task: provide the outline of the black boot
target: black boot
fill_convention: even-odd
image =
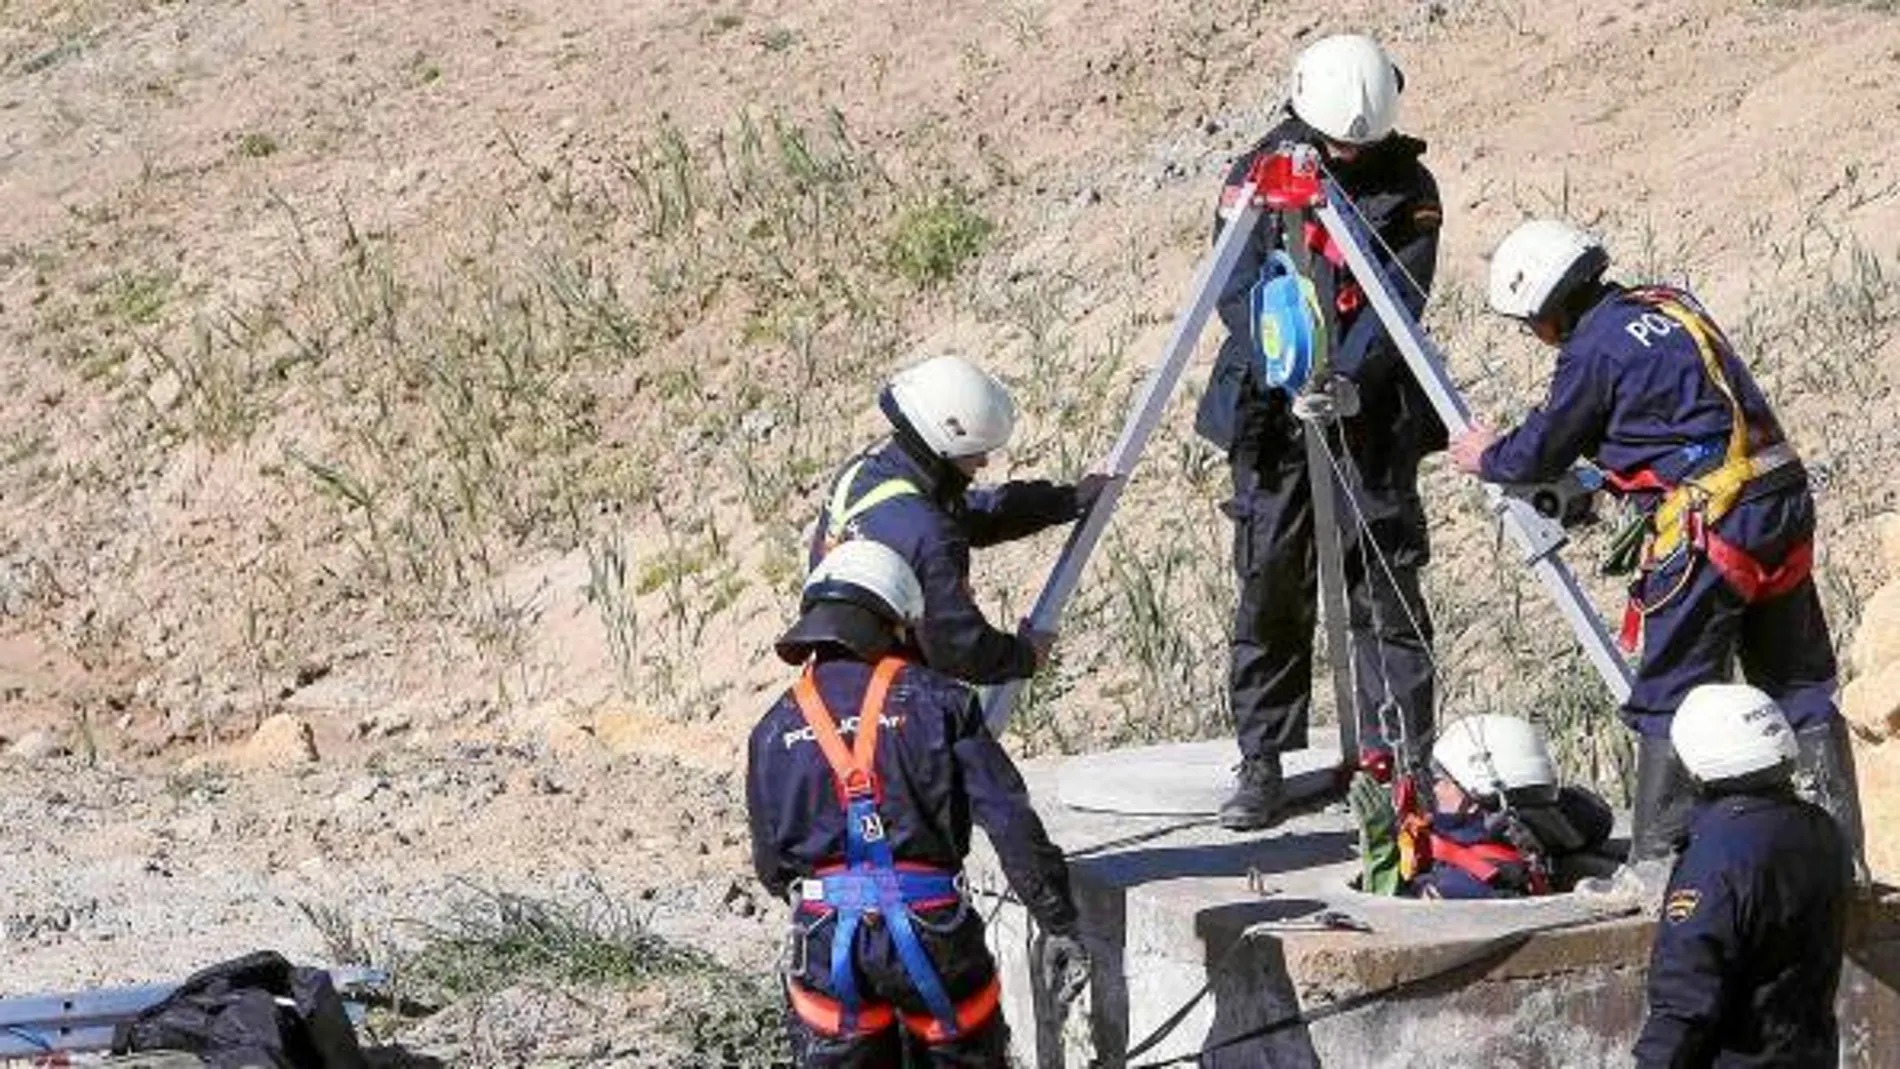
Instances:
[[[1866,886],[1870,881],[1864,858],[1864,837],[1855,766],[1847,724],[1838,715],[1824,723],[1807,727],[1796,733],[1797,749],[1795,783],[1799,795],[1828,812],[1840,829],[1849,847],[1852,878],[1857,885]]]
[[[1667,737],[1639,735],[1637,741],[1637,784],[1632,819],[1632,830],[1628,861],[1633,865],[1643,861],[1668,857],[1677,851],[1680,840],[1684,837],[1695,798],[1694,786]]]
[[[1218,820],[1223,827],[1236,831],[1257,830],[1271,826],[1280,818],[1284,803],[1284,787],[1281,762],[1277,753],[1244,758],[1239,771],[1237,791],[1219,808]]]

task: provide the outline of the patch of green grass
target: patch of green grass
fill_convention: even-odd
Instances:
[[[486,993],[528,979],[596,986],[633,986],[661,976],[702,972],[716,967],[703,953],[674,945],[650,930],[626,908],[605,899],[586,905],[568,905],[504,892],[476,890],[451,904],[444,920],[414,924],[421,936],[421,946],[402,958],[401,970],[408,980],[456,996]]]
[[[665,552],[642,567],[634,587],[636,594],[643,596],[665,588],[677,587],[686,580],[701,573],[710,563],[705,556],[695,551],[676,549]]]
[[[30,56],[20,64],[21,74],[35,74],[49,69],[68,59],[81,55],[92,43],[93,37],[89,34],[77,34],[61,41],[52,47]]]
[[[777,27],[763,33],[759,40],[760,45],[766,52],[779,53],[787,51],[797,43],[798,37],[796,32],[788,28]]]
[[[895,273],[916,286],[930,286],[950,280],[967,261],[982,252],[994,230],[994,225],[971,205],[971,198],[955,187],[934,191],[904,208],[893,220],[886,243],[886,262]]]
[[[711,21],[711,27],[714,33],[724,33],[737,28],[743,24],[744,20],[743,15],[736,12],[722,12],[714,16]]]
[[[158,321],[166,307],[177,279],[176,272],[168,270],[130,271],[113,274],[98,291],[95,310],[101,317],[122,325],[137,326],[150,326]]]
[[[265,158],[276,154],[280,147],[278,142],[269,132],[253,131],[241,135],[237,141],[236,150],[239,155],[246,158]]]

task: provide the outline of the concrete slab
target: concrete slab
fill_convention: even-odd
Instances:
[[[1641,1022],[1650,922],[1610,913],[1601,901],[1569,896],[1507,902],[1421,902],[1358,894],[1346,882],[1356,873],[1356,835],[1344,810],[1308,812],[1262,834],[1230,834],[1198,814],[1133,816],[1086,812],[1045,801],[1040,808],[1053,837],[1067,851],[1085,935],[1095,960],[1092,989],[1066,1022],[1056,1020],[1032,975],[1034,932],[986,848],[972,854],[969,876],[1004,974],[1005,1005],[1021,1064],[1035,1068],[1188,1064],[1231,1066],[1563,1066],[1623,1064]],[[1900,1045],[1900,902],[1860,908],[1843,999],[1844,1066],[1889,1065]],[[1035,796],[1052,800],[1066,782],[1062,762],[1034,762],[1023,769]],[[1297,930],[1323,911],[1343,913],[1372,930]],[[1168,748],[1148,748],[1149,759],[1169,760]]]
[[[1063,805],[1076,810],[1137,815],[1211,816],[1234,791],[1239,756],[1231,739],[1123,749],[1075,756],[1061,762],[1055,770],[1056,794]],[[1332,786],[1338,751],[1315,749],[1287,755],[1284,764],[1289,796],[1297,800],[1317,795]]]

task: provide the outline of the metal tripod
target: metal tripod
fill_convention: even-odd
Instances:
[[[1366,249],[1367,236],[1340,208],[1351,203],[1321,169],[1317,153],[1307,146],[1287,146],[1257,159],[1241,191],[1232,216],[1197,275],[1190,296],[1101,470],[1113,476],[1093,508],[1073,529],[1029,616],[1031,627],[1052,632],[1119,501],[1120,494],[1180,380],[1197,341],[1246,242],[1265,211],[1311,214],[1342,252],[1348,268],[1450,434],[1461,434],[1471,426],[1469,409],[1447,372],[1444,359],[1398,295],[1391,278]],[[1539,512],[1526,493],[1486,484],[1487,504],[1519,550],[1520,562],[1532,571],[1566,620],[1600,678],[1619,703],[1629,695],[1632,675],[1605,626],[1559,552],[1569,539],[1560,524]],[[1344,761],[1356,760],[1358,720],[1333,465],[1322,426],[1308,425],[1305,435],[1313,500],[1322,615],[1327,632]],[[998,734],[1005,726],[1020,684],[1013,683],[991,690],[985,704],[986,721]]]

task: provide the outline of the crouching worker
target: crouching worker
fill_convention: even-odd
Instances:
[[[1580,878],[1612,872],[1618,862],[1601,850],[1612,832],[1613,816],[1606,802],[1582,788],[1560,785],[1542,733],[1530,722],[1510,716],[1480,715],[1458,719],[1441,732],[1433,749],[1433,774],[1429,808],[1402,784],[1397,802],[1367,774],[1356,776],[1348,799],[1360,823],[1365,870],[1360,887],[1370,893],[1453,899],[1519,897],[1569,889]]]
[[[882,544],[862,539],[842,543],[823,559],[805,583],[799,621],[776,643],[779,657],[802,668],[799,680],[760,721],[750,739],[747,792],[755,871],[767,890],[794,906],[784,966],[793,1052],[801,1067],[904,1065],[905,1030],[938,1066],[1005,1066],[1007,1044],[996,966],[984,942],[984,925],[965,897],[961,875],[973,818],[989,836],[1013,890],[1045,933],[1040,962],[1043,980],[1065,1007],[1088,979],[1088,956],[1079,941],[1065,860],[1031,807],[1019,772],[986,727],[973,691],[919,662],[912,629],[924,613],[924,591],[904,557]]]
[[[1799,740],[1774,700],[1755,687],[1708,683],[1691,690],[1671,721],[1671,744],[1699,792],[1686,841],[1669,882],[1652,949],[1648,978],[1649,1013],[1634,1051],[1639,1067],[1769,1066],[1830,1068],[1841,1063],[1834,1006],[1841,973],[1852,854],[1837,821],[1821,808],[1797,798],[1791,782],[1800,757]]]

